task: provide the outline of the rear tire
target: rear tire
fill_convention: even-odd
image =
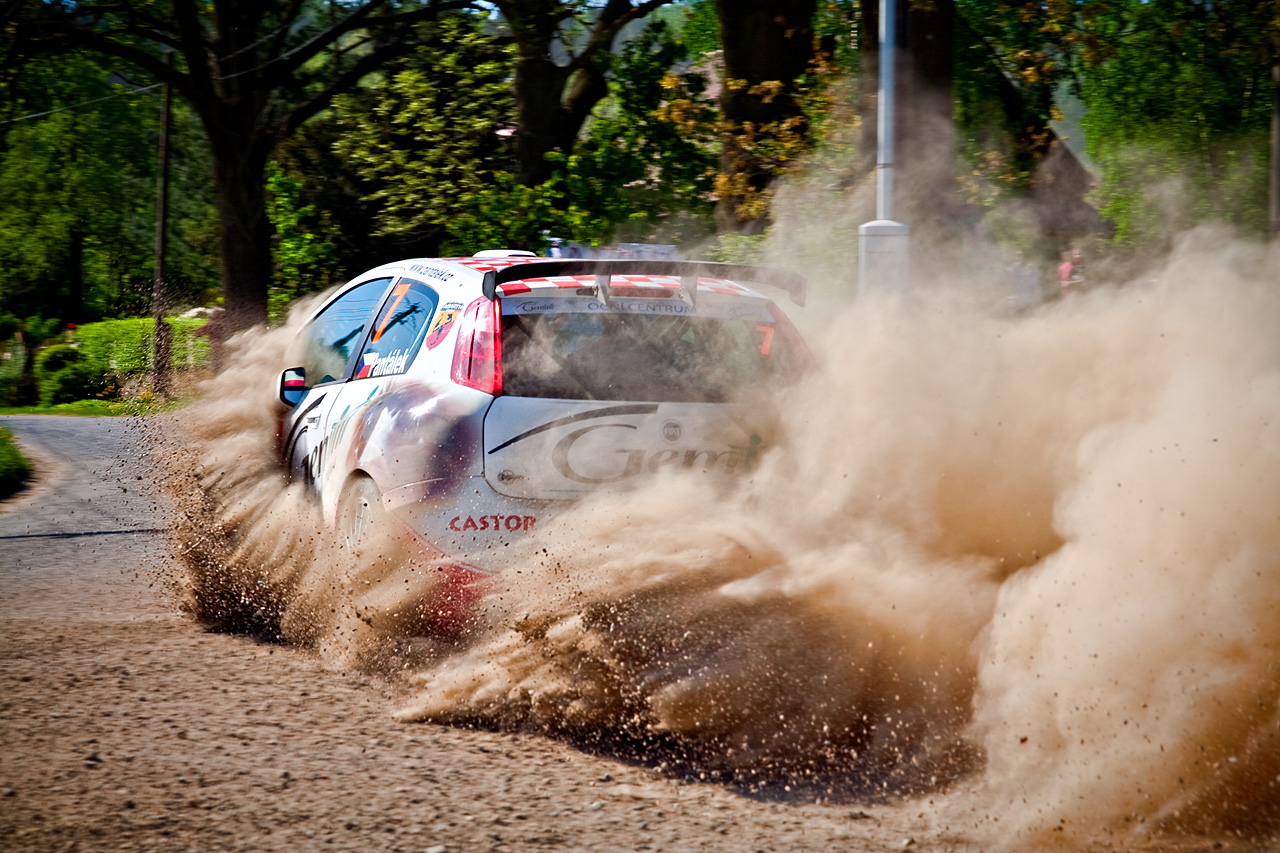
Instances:
[[[338,508],[337,528],[347,551],[356,556],[361,556],[369,545],[374,531],[380,527],[385,515],[382,505],[380,491],[370,478],[360,477],[349,484],[343,491]]]

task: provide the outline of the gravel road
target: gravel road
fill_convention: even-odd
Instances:
[[[582,749],[553,738],[440,725],[396,723],[391,714],[406,699],[402,688],[367,676],[333,671],[304,649],[211,632],[180,610],[171,582],[178,570],[168,532],[172,507],[151,480],[139,422],[127,419],[3,417],[38,467],[36,484],[0,505],[0,851],[160,850],[165,851],[562,851],[965,851],[1040,848],[999,836],[1001,811],[984,804],[980,778],[945,794],[898,802],[814,801],[796,792],[765,798]],[[1153,853],[1276,851],[1274,838],[1174,838],[1114,834],[1075,848]]]
[[[487,850],[807,850],[970,849],[933,809],[919,803],[902,806],[763,801],[717,785],[682,780],[544,738],[392,721],[398,695],[390,684],[326,670],[305,651],[207,631],[180,612],[165,591],[170,564],[166,501],[147,479],[136,423],[126,419],[0,418],[38,463],[39,482],[0,507],[0,849],[18,851],[166,850],[317,850],[460,851]]]

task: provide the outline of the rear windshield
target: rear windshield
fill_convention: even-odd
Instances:
[[[764,303],[719,312],[724,316],[647,313],[631,304],[629,313],[601,312],[598,301],[573,306],[577,300],[557,299],[526,303],[522,313],[510,312],[504,300],[502,322],[502,366],[504,393],[514,396],[571,399],[676,402],[729,402],[753,393],[767,392],[798,377],[804,356],[794,332],[785,319],[778,320]],[[673,310],[684,306],[667,302]]]

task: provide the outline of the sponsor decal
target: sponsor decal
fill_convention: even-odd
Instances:
[[[452,272],[435,267],[416,264],[410,267],[411,272],[441,281],[450,281],[454,276]]]
[[[545,299],[540,300],[524,300],[515,304],[515,313],[543,313],[554,312],[556,307],[556,301]],[[504,301],[504,305],[508,304]]]
[[[607,303],[594,297],[569,296],[548,297],[507,298],[503,300],[503,312],[515,314],[560,313],[592,313],[684,315],[768,321],[772,319],[764,301],[760,300],[707,303],[701,304],[695,309],[685,302],[669,298],[615,297]]]
[[[545,423],[519,434],[489,450],[488,454],[496,453],[520,441],[557,427],[584,421],[607,417],[652,414],[658,411],[658,404],[634,404],[629,405],[604,407],[574,414]]]
[[[338,417],[334,419],[321,441],[312,448],[307,457],[308,472],[313,483],[319,482],[325,465],[331,461],[330,450],[342,441],[355,413],[368,404],[378,393],[382,386],[374,382],[363,400],[356,400],[348,403]],[[317,403],[324,398],[318,398]]]
[[[763,439],[757,434],[751,434],[746,444],[733,444],[721,450],[689,448],[670,448],[653,451],[625,447],[612,451],[617,456],[602,456],[598,450],[590,456],[595,464],[591,472],[582,472],[580,463],[575,468],[572,452],[575,444],[587,434],[600,429],[623,429],[635,431],[639,428],[632,424],[612,422],[591,424],[577,428],[560,439],[552,449],[551,461],[556,470],[566,479],[579,483],[594,485],[619,482],[646,473],[656,473],[665,468],[699,469],[704,473],[720,472],[726,474],[754,469],[763,448]],[[637,404],[602,408],[572,415],[545,423],[519,434],[487,451],[491,455],[521,441],[550,430],[594,420],[622,416],[654,414],[659,407],[655,404]],[[668,419],[660,425],[660,434],[668,443],[675,444],[683,437],[683,426],[676,419]],[[613,470],[600,470],[601,462]]]
[[[406,366],[408,358],[408,350],[397,349],[383,356],[375,352],[367,352],[363,354],[360,368],[355,377],[356,379],[384,376],[403,372]]]
[[[521,532],[533,530],[538,518],[534,516],[510,515],[483,515],[481,516],[454,517],[449,523],[449,530],[461,532],[469,531],[508,532]]]
[[[462,303],[452,302],[444,305],[439,309],[425,338],[424,344],[428,350],[433,349],[442,342],[449,332],[452,326],[464,307]]]
[[[637,429],[632,425],[615,423],[590,425],[571,432],[557,443],[552,452],[552,462],[557,471],[567,479],[584,484],[595,485],[618,482],[638,476],[643,473],[656,473],[665,467],[681,467],[692,470],[700,465],[703,473],[711,473],[718,468],[727,474],[736,471],[743,463],[743,455],[736,447],[723,450],[697,449],[665,449],[650,453],[642,449],[618,449],[614,452],[621,457],[613,473],[602,476],[590,476],[575,469],[571,460],[571,452],[577,441],[587,434],[596,430],[610,428]]]

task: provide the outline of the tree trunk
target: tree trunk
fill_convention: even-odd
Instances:
[[[896,137],[899,141],[900,182],[905,194],[903,209],[916,221],[954,221],[960,201],[956,179],[956,137],[953,100],[953,72],[956,11],[953,0],[933,0],[928,4],[911,3],[900,31],[906,36],[904,61],[900,64],[902,85]],[[904,0],[899,5],[909,7]]]
[[[875,168],[876,162],[878,123],[877,102],[879,78],[879,10],[880,0],[859,0],[858,49],[859,61],[858,82],[858,98],[861,121],[854,174],[859,177]]]
[[[580,16],[575,23],[563,0],[507,0],[496,3],[511,29],[519,52],[513,81],[518,125],[514,141],[518,178],[525,186],[535,186],[549,180],[556,168],[546,160],[551,152],[569,153],[593,107],[609,93],[604,69],[615,39],[622,27],[670,0],[652,0],[633,6],[631,0],[608,0],[590,16]],[[578,33],[566,45],[563,32]]]
[[[724,78],[719,99],[723,118],[721,166],[716,213],[717,225],[722,232],[760,233],[769,223],[768,189],[788,161],[803,148],[808,127],[794,81],[807,70],[814,58],[813,20],[817,0],[716,0],[724,54]]]
[[[517,61],[514,77],[514,88],[518,126],[515,136],[514,147],[519,182],[527,186],[536,186],[550,178],[554,170],[546,155],[554,151],[568,152],[576,138],[585,117],[575,118],[563,101],[565,85],[569,74],[569,70],[558,65],[550,58],[549,45],[546,55],[523,55]]]
[[[268,293],[272,277],[271,228],[266,212],[266,165],[272,140],[260,133],[252,137],[245,133],[235,133],[230,122],[224,122],[216,133],[212,127],[209,132],[214,162],[216,203],[219,217],[226,330],[228,334],[266,323],[268,318]]]

